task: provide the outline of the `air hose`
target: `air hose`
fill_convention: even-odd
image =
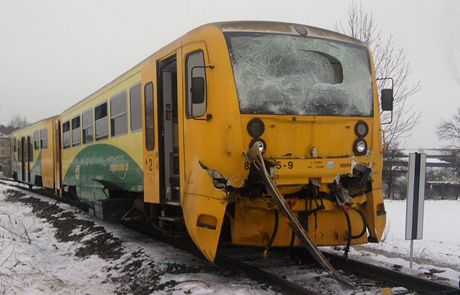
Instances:
[[[279,219],[278,214],[278,210],[273,210],[274,214],[274,227],[273,232],[268,244],[265,249],[264,253],[264,257],[266,257],[268,256],[268,252],[276,236],[278,229]]]
[[[341,207],[344,213],[346,219],[347,225],[347,243],[344,254],[344,258],[348,258],[348,254],[352,240],[355,239],[361,238],[366,232],[368,226],[364,215],[362,211],[356,208],[353,208],[357,211],[361,218],[363,222],[363,227],[361,231],[358,235],[352,235],[352,227],[351,220],[349,215],[349,211],[350,207],[343,205]]]

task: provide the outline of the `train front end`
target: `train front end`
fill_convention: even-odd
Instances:
[[[380,241],[385,223],[385,210],[383,202],[381,177],[382,161],[379,109],[373,65],[368,49],[357,41],[337,34],[328,35],[327,31],[293,25],[291,32],[241,31],[229,29],[225,34],[230,54],[239,103],[243,141],[249,149],[257,142],[269,176],[315,245],[342,245]],[[295,237],[288,218],[280,212],[252,162],[247,158],[243,166],[249,173],[245,183],[236,195],[231,229],[233,244],[268,247],[300,246],[301,240]]]

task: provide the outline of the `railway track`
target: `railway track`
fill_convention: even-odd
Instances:
[[[338,255],[324,252],[323,253],[334,267],[341,270],[345,276],[348,274],[354,274],[368,278],[395,287],[399,286],[404,287],[410,291],[425,294],[460,294],[460,289],[454,287],[382,267],[366,263],[351,259],[347,260]],[[252,264],[243,262],[237,257],[220,253],[216,259],[216,263],[225,268],[230,269],[236,272],[243,273],[248,277],[259,282],[272,286],[273,290],[285,294],[321,294],[321,290],[316,290],[294,282],[264,270]],[[177,248],[202,257],[201,253],[186,235],[172,237],[143,224],[127,222],[122,222],[122,224],[155,239],[160,240]],[[26,185],[16,184],[10,180],[6,179],[0,179],[0,183],[53,198],[53,194],[46,190],[39,188],[38,189],[30,188]],[[297,251],[298,256],[304,263],[311,262],[311,258],[306,251]]]

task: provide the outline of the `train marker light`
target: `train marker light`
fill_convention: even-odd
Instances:
[[[253,118],[248,122],[247,129],[248,133],[254,138],[259,138],[264,133],[265,129],[265,128],[264,124],[262,120],[258,118]]]
[[[358,121],[356,124],[354,129],[355,131],[356,136],[360,137],[358,138],[363,138],[368,134],[369,128],[365,121]]]

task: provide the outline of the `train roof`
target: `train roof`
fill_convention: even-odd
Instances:
[[[10,136],[12,136],[16,133],[19,133],[36,125],[42,124],[50,120],[53,120],[57,118],[59,116],[57,115],[49,117],[48,117],[32,123],[30,123],[27,125],[19,129],[15,130],[11,132]]]
[[[282,22],[262,21],[231,21],[229,22],[220,22],[212,23],[202,26],[203,27],[211,25],[217,26],[222,32],[249,32],[272,33],[279,33],[295,35],[302,35],[314,37],[331,39],[363,46],[367,46],[362,41],[337,32],[312,26],[302,24]],[[202,28],[200,27],[196,29]]]
[[[205,29],[214,27],[223,32],[254,32],[279,33],[297,35],[303,35],[320,38],[325,38],[354,44],[362,46],[367,46],[362,42],[349,36],[332,31],[312,26],[294,23],[266,21],[230,21],[226,22],[217,22],[205,24],[190,31],[156,51],[140,62],[136,65],[81,100],[64,110],[61,114],[63,114],[85,103],[85,102],[117,84],[136,73],[140,70],[141,66],[149,62],[152,57],[175,43],[179,42],[185,36]]]

